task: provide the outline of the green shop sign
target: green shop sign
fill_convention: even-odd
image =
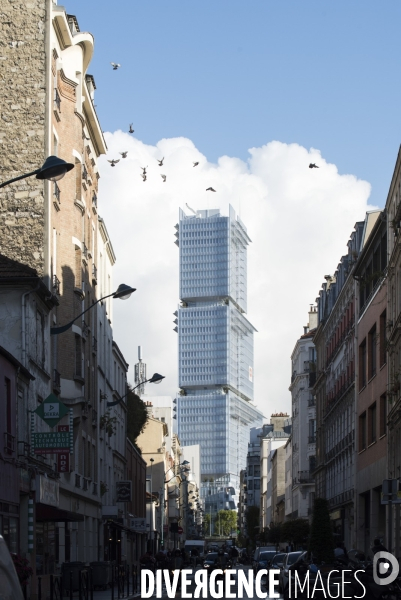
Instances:
[[[71,437],[72,434],[68,431],[66,432],[62,432],[53,432],[37,433],[39,432],[32,433],[32,443],[34,454],[65,453],[70,453]]]
[[[34,412],[47,423],[50,427],[54,427],[68,412],[69,409],[53,394],[50,394],[39,406]]]

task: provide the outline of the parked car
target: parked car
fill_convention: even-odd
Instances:
[[[275,555],[277,554],[275,550],[273,551],[265,551],[260,553],[258,559],[257,563],[255,563],[254,571],[255,575],[256,575],[259,570],[264,569],[269,569],[270,565],[271,562]]]
[[[289,570],[298,560],[302,559],[307,556],[307,551],[298,551],[287,553],[283,561],[282,567],[280,568],[279,579],[279,591],[285,590],[288,584],[289,576]]]
[[[277,552],[276,547],[274,546],[262,546],[257,548],[256,549],[253,557],[252,564],[252,568],[255,574],[257,573],[259,561],[260,561],[260,555],[264,552],[272,552],[272,554],[271,559]]]
[[[279,570],[282,568],[284,560],[287,554],[288,553],[276,553],[270,561],[270,565],[269,563],[267,567],[268,572],[270,569],[274,569]],[[268,579],[267,575],[264,575],[261,580],[262,584],[267,585]]]

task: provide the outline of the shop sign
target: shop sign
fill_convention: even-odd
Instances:
[[[54,394],[50,394],[38,407],[34,412],[47,423],[50,427],[54,427],[67,413],[68,415],[69,410]]]
[[[70,454],[68,453],[61,453],[57,454],[57,469],[59,473],[69,473],[70,471]]]
[[[54,453],[58,454],[61,453],[65,454],[70,452],[70,447],[71,443],[70,436],[71,435],[69,431],[60,431],[56,432],[46,432],[40,433],[36,432],[32,433],[32,446],[35,454],[49,454]]]
[[[45,477],[41,475],[39,477],[39,503],[45,504],[57,507],[59,506],[59,483],[56,481]]]
[[[116,502],[130,502],[132,499],[132,481],[117,481],[116,484]]]
[[[146,522],[145,518],[131,518],[130,521],[130,528],[134,530],[139,533],[143,532],[144,534],[146,531]]]

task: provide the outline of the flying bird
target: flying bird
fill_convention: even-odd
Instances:
[[[123,159],[127,157],[128,151],[123,151],[125,152],[120,152],[120,156],[121,155]]]
[[[163,182],[166,182],[166,175],[164,175],[162,174],[161,176],[163,180]]]
[[[110,162],[112,167],[113,167],[118,163],[120,159],[117,160],[113,159],[112,160],[108,160],[109,164]]]
[[[199,162],[193,162],[193,167],[195,167],[199,165]]]
[[[147,178],[146,174],[143,174],[141,175],[143,179],[143,183],[144,182],[148,179]]]
[[[110,63],[113,67],[113,70],[117,70],[120,66],[121,68],[121,65],[117,63],[112,62]]]
[[[129,133],[134,133],[134,130],[132,126],[133,124],[131,123],[129,127]]]
[[[208,191],[216,192],[216,190],[212,187],[210,187],[205,190]]]
[[[315,168],[320,168],[314,163],[310,163],[309,166],[310,169]]]
[[[160,167],[161,166],[163,165],[164,158],[164,156],[161,160],[157,159]]]
[[[144,167],[140,167],[142,170],[143,171],[142,176],[147,174],[146,173],[147,165],[146,167],[142,168]]]

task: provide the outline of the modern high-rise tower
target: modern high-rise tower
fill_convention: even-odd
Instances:
[[[205,500],[206,512],[236,508],[240,470],[245,466],[250,427],[261,426],[263,419],[262,413],[253,405],[253,336],[255,329],[245,316],[247,305],[247,245],[251,241],[244,226],[230,205],[229,216],[222,216],[219,210],[201,210],[189,216],[180,210],[176,236],[180,252],[180,305],[176,314],[179,339],[179,386],[181,390],[177,400],[178,432],[182,445],[199,444],[201,449],[201,493]]]

